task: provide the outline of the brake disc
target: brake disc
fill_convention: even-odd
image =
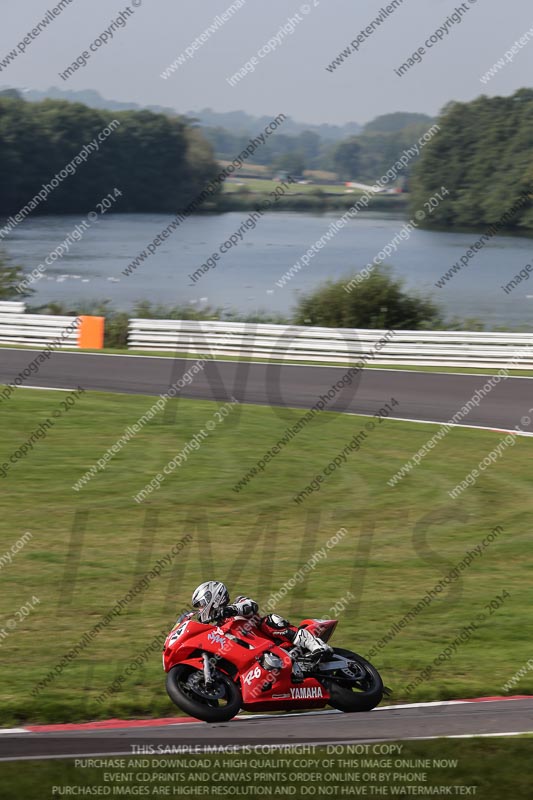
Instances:
[[[224,697],[225,693],[223,685],[219,682],[215,682],[212,687],[206,687],[204,680],[203,675],[197,673],[189,676],[185,684],[187,688],[196,694],[207,699],[219,699]]]

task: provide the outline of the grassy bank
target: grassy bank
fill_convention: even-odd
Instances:
[[[223,186],[223,190],[225,194],[244,193],[250,192],[265,195],[276,190],[280,185],[281,181],[272,179],[252,178],[243,176],[242,179],[226,181]],[[310,183],[304,184],[295,182],[288,185],[286,189],[286,193],[293,196],[315,194],[319,192],[330,195],[335,194],[361,196],[362,191],[358,189],[348,189],[344,184],[334,183],[324,184]]]
[[[320,187],[313,187],[314,191],[303,192],[299,194],[286,193],[267,209],[271,211],[311,211],[322,212],[336,210],[346,210],[355,204],[360,194],[330,193],[322,191]],[[235,191],[222,193],[208,210],[218,212],[241,211],[251,211],[261,207],[267,201],[273,201],[268,192],[250,191],[246,193]],[[365,210],[372,211],[384,211],[407,212],[409,201],[407,195],[393,194],[395,195],[378,195],[371,197]]]
[[[166,695],[158,645],[123,684],[123,690],[98,704],[96,699],[134,658],[173,623],[177,611],[188,604],[193,587],[210,576],[228,581],[232,593],[247,592],[264,602],[343,526],[348,532],[308,576],[308,582],[288,591],[277,610],[296,621],[306,615],[326,615],[351,592],[354,597],[340,616],[335,642],[364,654],[470,550],[497,525],[504,531],[466,571],[372,658],[394,691],[393,701],[500,694],[502,685],[530,658],[529,616],[530,570],[524,557],[530,539],[532,443],[522,438],[454,502],[447,493],[501,441],[501,433],[456,429],[406,478],[392,490],[386,482],[437,428],[387,420],[368,433],[358,452],[350,452],[345,462],[299,505],[294,500],[364,426],[365,418],[324,413],[307,425],[238,493],[232,488],[282,436],[289,424],[301,419],[302,411],[241,406],[215,425],[200,446],[140,505],[132,499],[215,415],[217,403],[178,400],[154,418],[78,492],[71,487],[155,402],[150,397],[85,393],[1,480],[0,516],[4,552],[28,530],[33,538],[2,569],[2,641],[1,722],[58,721],[127,715],[177,714]],[[65,394],[24,390],[4,403],[0,465],[29,438],[45,417],[53,418]],[[186,533],[194,540],[67,665],[48,686],[34,695],[30,692],[69,651]],[[410,695],[404,687],[480,612],[488,615],[478,631]],[[40,601],[11,631],[6,624],[34,595]],[[484,607],[505,590],[511,595],[501,608],[492,613]],[[528,672],[516,689],[521,693],[533,690],[533,673]],[[376,409],[390,399],[376,397]]]
[[[84,758],[77,767],[75,761],[35,761],[21,770],[20,762],[0,764],[4,800],[40,800],[44,797],[59,796],[67,788],[82,788],[86,794],[112,794],[181,797],[185,794],[208,796],[230,796],[236,799],[284,794],[293,797],[337,797],[362,795],[392,797],[397,795],[406,796],[409,788],[418,789],[417,796],[473,795],[479,800],[500,800],[505,796],[518,800],[531,798],[530,777],[531,738],[510,739],[501,737],[493,739],[445,740],[362,745],[369,751],[337,747],[337,753],[318,748],[297,755],[275,750],[269,753],[205,755],[146,756],[124,757],[122,766],[90,767]],[[431,788],[439,788],[440,792],[431,792]]]

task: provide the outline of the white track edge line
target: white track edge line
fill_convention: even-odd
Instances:
[[[425,424],[447,425],[450,427],[485,430],[493,432],[501,432],[510,433],[518,436],[533,437],[533,432],[526,432],[491,426],[460,424],[462,423],[450,423],[447,421],[438,421],[409,418],[395,417],[386,417],[387,420],[392,420]],[[367,417],[371,415],[367,413],[346,411],[344,412],[336,412],[349,416],[354,416]],[[245,402],[243,405],[247,405]]]
[[[492,432],[502,432],[525,437],[533,437],[533,432],[516,431],[512,429],[498,428],[491,426],[473,425],[450,423],[446,421],[427,420],[412,418],[392,417],[388,417],[387,420],[410,422],[418,424],[447,425],[454,428],[462,428],[474,430],[486,430]],[[49,391],[61,391],[65,392],[74,391],[74,388],[45,387],[36,386],[20,386],[20,388]],[[367,417],[372,416],[368,413],[343,411],[336,411],[332,408],[331,413],[340,413],[349,416]],[[89,389],[88,391],[98,392],[108,394],[123,394],[122,392],[118,392],[107,389]],[[153,396],[134,393],[130,396]],[[243,402],[242,405],[259,405],[254,403],[249,403]],[[189,400],[201,399],[199,398],[183,398]]]
[[[431,701],[408,704],[401,704],[384,706],[380,706],[372,709],[373,712],[409,708],[433,707],[437,706],[472,703],[477,701],[470,699],[461,699],[457,700]],[[335,709],[327,709],[305,712],[288,713],[282,716],[286,719],[303,716],[330,715],[344,713]],[[239,715],[233,720],[242,721],[251,721],[259,719],[279,719],[282,715],[275,717],[269,714],[257,714],[253,715]],[[0,734],[25,733],[38,733],[26,728],[0,728]],[[176,727],[186,725],[192,725],[203,724],[200,720],[183,723],[171,723],[159,727]],[[494,700],[479,700],[479,702],[507,702],[513,698],[498,698]],[[81,729],[78,731],[70,731],[74,733],[83,733],[90,730],[97,730],[100,732],[107,729]],[[123,730],[125,729],[111,728],[107,730]]]
[[[52,387],[42,386],[38,386],[24,385],[17,388],[22,389],[42,390],[45,391],[61,391],[68,392],[73,391],[78,387],[66,388]]]

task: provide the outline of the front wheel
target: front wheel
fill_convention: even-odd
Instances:
[[[205,684],[203,670],[195,668],[189,665],[176,665],[168,671],[166,681],[167,692],[174,703],[182,710],[201,720],[208,722],[221,722],[230,720],[239,712],[242,702],[242,697],[239,689],[233,681],[224,673],[218,670],[213,670],[214,684],[208,688]]]
[[[351,651],[339,648],[334,648],[334,653],[348,660],[347,668],[335,670],[330,677],[320,678],[330,693],[329,705],[343,712],[358,712],[369,711],[378,705],[382,699],[384,691],[383,683],[380,674],[374,666],[361,656]]]

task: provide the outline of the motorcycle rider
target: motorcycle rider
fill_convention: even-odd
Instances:
[[[259,613],[259,607],[257,602],[243,595],[237,597],[234,602],[230,604],[230,598],[228,590],[222,582],[212,580],[200,584],[192,594],[192,606],[198,610],[198,619],[204,623],[217,623],[226,618],[237,616],[247,619],[250,625],[272,640],[281,639],[292,644],[296,649],[295,656],[298,652],[304,655],[308,654],[319,660],[322,656],[332,654],[333,650],[325,642],[311,634],[306,628],[297,628],[278,614],[271,614],[261,617]],[[289,651],[290,656],[294,654]]]

